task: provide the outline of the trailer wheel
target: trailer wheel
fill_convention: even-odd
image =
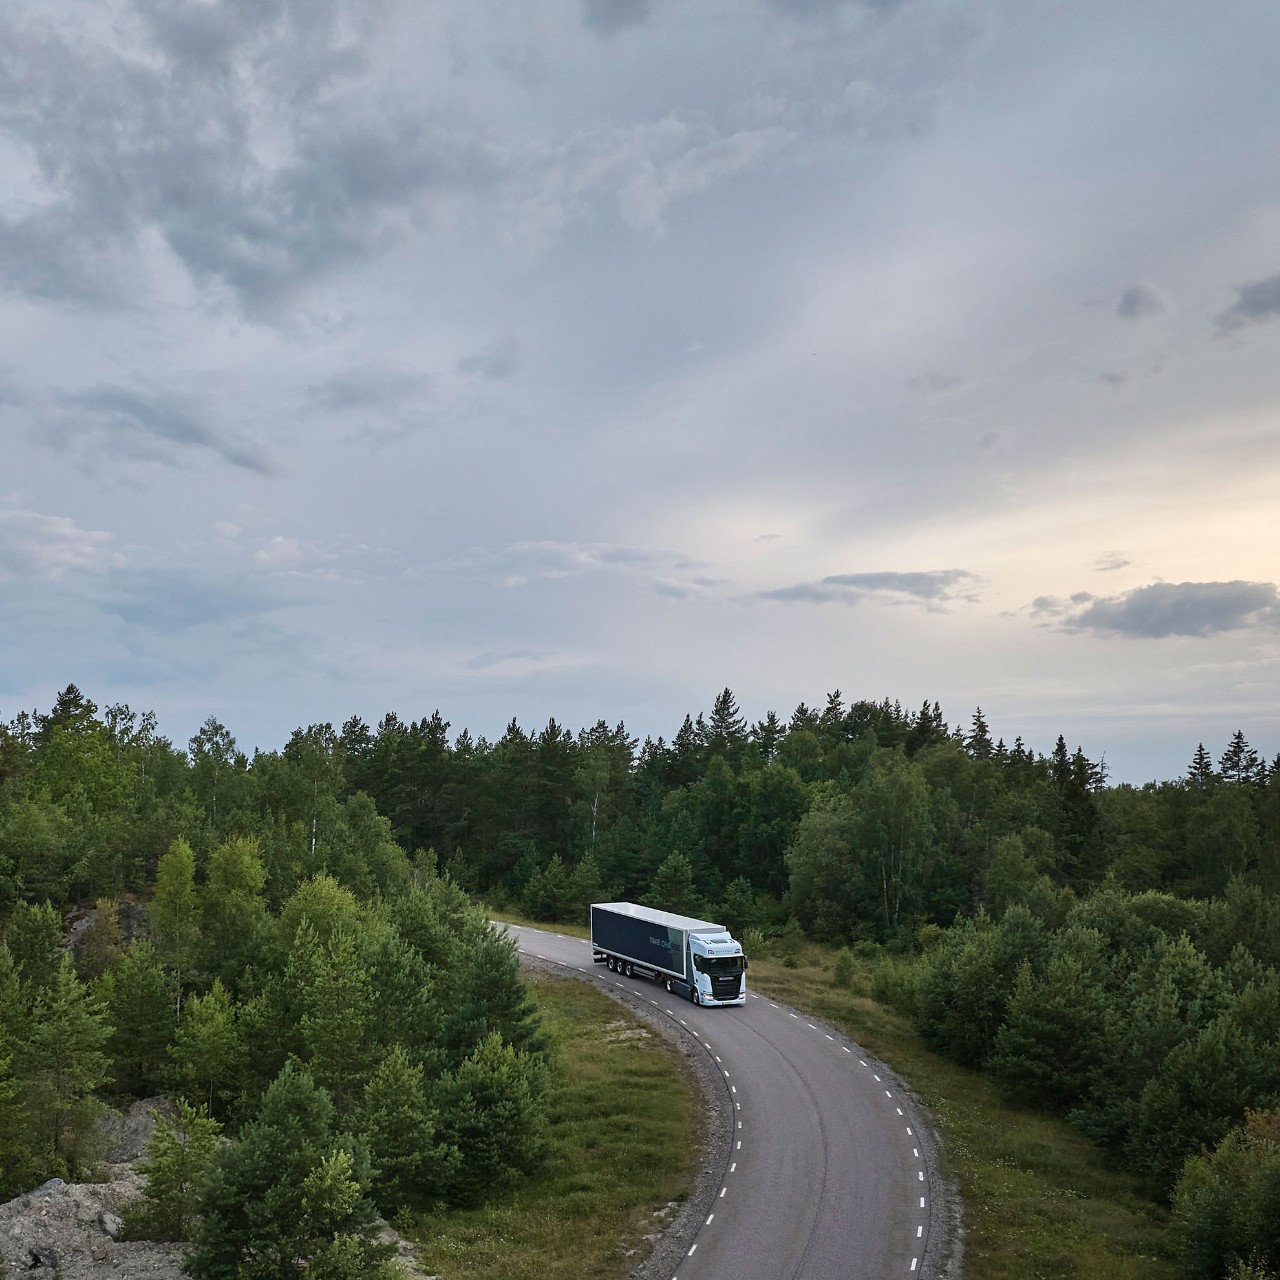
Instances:
[[[608,969],[612,972],[617,972],[617,961],[616,957],[610,956],[608,959]]]
[[[635,972],[634,965],[628,961],[625,965],[625,976],[631,978],[635,978]]]
[[[668,976],[663,979],[664,990],[669,994],[672,992],[672,979]]]

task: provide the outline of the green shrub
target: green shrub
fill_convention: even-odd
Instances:
[[[1231,1280],[1266,1280],[1280,1262],[1280,1111],[1247,1112],[1245,1125],[1231,1131],[1211,1153],[1188,1158],[1173,1196],[1176,1235],[1180,1243],[1185,1263],[1194,1274],[1207,1277],[1222,1275],[1229,1267]]]
[[[928,961],[921,957],[882,956],[873,971],[872,984],[872,994],[875,999],[914,1019],[918,1015],[921,989],[930,969]]]

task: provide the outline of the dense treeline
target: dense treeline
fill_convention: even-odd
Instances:
[[[191,1273],[199,1278],[381,1275],[380,1251],[366,1230],[377,1214],[438,1200],[470,1205],[533,1168],[543,1148],[547,1048],[521,981],[514,947],[428,857],[408,858],[371,802],[285,756],[211,761],[194,746],[190,760],[118,708],[99,719],[94,705],[69,688],[50,715],[17,721],[3,741],[5,770],[0,816],[6,906],[0,950],[0,1200],[53,1176],[81,1176],[101,1157],[96,1121],[104,1105],[170,1091],[182,1100],[178,1119],[163,1126],[152,1153],[151,1204],[134,1226],[145,1233],[176,1239],[197,1223]],[[65,948],[61,902],[93,892],[99,897],[72,949]],[[240,798],[214,818],[218,793]],[[215,1142],[223,1125],[236,1136],[228,1147]]]
[[[241,753],[228,729],[210,718],[183,752],[158,735],[153,717],[116,706],[101,714],[72,686],[46,715],[18,715],[0,735],[0,909],[11,909],[19,940],[38,904],[156,893],[158,963],[198,1001],[232,1001],[234,1017],[296,1027],[273,1061],[303,1063],[341,1109],[353,1105],[354,1087],[304,1035],[305,1009],[289,1004],[289,969],[335,972],[332,937],[303,930],[298,895],[349,892],[361,923],[339,931],[376,988],[378,965],[355,939],[408,928],[388,904],[465,891],[519,906],[539,919],[581,919],[589,901],[622,896],[720,919],[759,940],[802,928],[816,939],[883,953],[879,982],[942,1051],[994,1073],[1012,1096],[1062,1111],[1163,1190],[1177,1182],[1185,1158],[1226,1139],[1255,1152],[1270,1129],[1240,1130],[1248,1107],[1262,1114],[1280,1104],[1280,914],[1280,758],[1268,764],[1238,732],[1216,757],[1198,745],[1182,778],[1140,786],[1108,785],[1104,766],[1060,739],[1048,756],[994,739],[980,710],[966,727],[948,726],[936,702],[911,712],[891,703],[842,700],[748,724],[726,688],[706,715],[687,716],[671,740],[636,740],[620,722],[571,732],[553,720],[533,734],[513,722],[496,743],[452,730],[442,717],[299,728],[280,752]],[[200,961],[175,960],[160,921],[174,847],[189,848],[201,908]],[[462,1036],[422,1053],[425,1076],[443,1081],[478,1044]],[[215,1112],[263,1085],[201,1083]],[[122,960],[114,959],[98,982],[105,1001]],[[250,837],[257,873],[237,868]],[[514,1030],[502,1042],[530,1054]]]

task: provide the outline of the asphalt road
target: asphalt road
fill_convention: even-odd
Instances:
[[[590,944],[585,940],[508,925],[521,950],[601,982],[606,990],[622,986],[673,1018],[708,1046],[722,1072],[736,1127],[721,1192],[676,1271],[674,1280],[896,1280],[921,1274],[938,1252],[938,1217],[929,1199],[937,1194],[915,1110],[886,1070],[830,1028],[751,992],[745,1007],[702,1008],[670,995],[650,979],[626,979],[592,963]]]

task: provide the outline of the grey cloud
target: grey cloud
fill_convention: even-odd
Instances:
[[[651,0],[585,0],[583,20],[585,26],[599,36],[608,37],[629,29],[645,25],[651,17]]]
[[[924,572],[877,572],[831,575],[816,582],[802,583],[757,593],[753,598],[757,600],[793,603],[823,603],[833,601],[853,602],[873,596],[905,598],[934,607],[957,600],[971,601],[976,598],[973,588],[963,589],[968,584],[977,582],[976,576],[965,570],[950,569]]]
[[[1280,315],[1280,273],[1239,287],[1236,301],[1219,315],[1217,332],[1220,336],[1252,323],[1267,321]]]
[[[8,287],[45,296],[101,299],[136,296],[143,238],[154,227],[197,281],[223,281],[250,310],[270,309],[315,276],[357,256],[377,251],[389,238],[384,211],[409,203],[426,188],[476,174],[476,149],[408,104],[390,100],[349,74],[360,64],[346,43],[345,28],[360,21],[357,6],[297,2],[192,6],[157,0],[141,5],[153,41],[140,49],[93,48],[48,28],[0,22],[0,126],[28,149],[50,198],[22,219],[0,222],[0,270]]]
[[[1104,371],[1098,375],[1098,380],[1116,387],[1124,385],[1128,381],[1129,375],[1126,371]]]
[[[1066,607],[1063,601],[1056,597],[1048,596],[1039,596],[1034,599],[1029,607],[1033,617],[1042,618],[1061,617],[1066,611]]]
[[[834,13],[851,6],[855,0],[767,0],[770,6],[783,12],[802,19],[809,19]],[[856,0],[859,7],[863,7],[882,12],[887,12],[898,7],[904,0]]]
[[[1139,283],[1125,288],[1118,302],[1116,313],[1121,318],[1133,320],[1145,318],[1159,313],[1167,309],[1167,304],[1161,294],[1149,284]]]
[[[102,611],[140,629],[157,634],[177,634],[205,625],[238,625],[261,618],[296,601],[278,579],[264,580],[250,578],[168,572],[114,574],[107,594],[98,602]]]
[[[934,370],[928,370],[909,379],[908,384],[910,389],[930,394],[940,393],[955,389],[963,383],[963,378],[955,374],[941,372]]]
[[[1203,637],[1249,627],[1275,627],[1280,625],[1280,595],[1275,584],[1238,581],[1157,583],[1109,597],[1094,597],[1085,592],[1071,599],[1083,605],[1072,612],[1063,610],[1063,626],[1070,630],[1148,638],[1162,638],[1172,636]]]
[[[309,400],[318,408],[333,412],[374,409],[385,410],[399,408],[407,402],[419,401],[433,390],[434,380],[430,375],[390,364],[370,363],[351,368],[325,381],[310,390]]]
[[[68,412],[47,436],[55,447],[91,434],[100,437],[109,453],[118,453],[176,465],[182,449],[194,448],[207,450],[234,466],[267,476],[275,470],[268,456],[256,443],[233,432],[216,430],[206,422],[203,410],[191,400],[169,393],[158,393],[104,384],[62,398]]]
[[[519,354],[519,345],[514,338],[506,338],[487,351],[460,359],[457,363],[457,369],[460,373],[476,375],[486,381],[500,381],[510,377],[517,367]]]

